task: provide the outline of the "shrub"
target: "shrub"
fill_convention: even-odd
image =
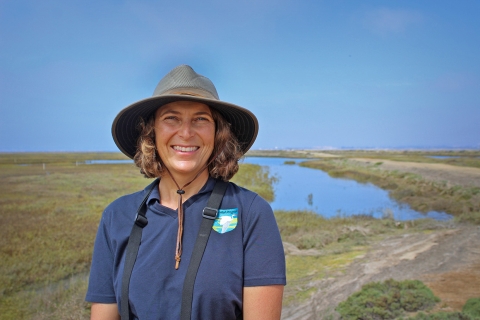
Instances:
[[[455,217],[455,220],[459,222],[472,224],[479,225],[480,225],[480,211],[478,212],[473,212],[463,213],[457,217]]]
[[[462,309],[462,312],[439,312],[431,314],[426,314],[421,312],[413,317],[409,317],[408,320],[471,320],[480,319],[480,298],[473,298],[468,300]]]
[[[458,312],[440,312],[432,314],[427,314],[420,312],[420,313],[413,317],[408,318],[408,320],[472,320],[474,319],[462,313]]]
[[[429,309],[437,303],[439,299],[433,295],[432,291],[421,282],[417,280],[406,280],[401,282],[390,279],[383,282],[374,282],[364,285],[361,290],[353,294],[345,301],[340,303],[336,309],[340,314],[342,319],[354,320],[355,319],[394,319],[403,315],[405,311],[412,312]]]
[[[480,319],[480,298],[470,298],[466,303],[462,309],[462,312],[467,315],[473,318],[474,319]]]

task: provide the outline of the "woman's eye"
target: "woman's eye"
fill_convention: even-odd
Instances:
[[[204,122],[209,122],[210,120],[209,118],[205,117],[200,117],[196,118],[196,121],[202,122],[206,121]]]

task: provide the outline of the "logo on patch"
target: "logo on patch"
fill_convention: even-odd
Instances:
[[[238,217],[238,208],[235,208],[231,209],[220,209],[218,212],[217,218],[215,220],[212,228],[217,232],[221,234],[231,231],[237,226],[238,220],[237,215]]]

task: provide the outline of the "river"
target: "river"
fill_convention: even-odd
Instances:
[[[396,220],[412,220],[426,217],[439,220],[447,220],[453,217],[445,213],[432,211],[425,214],[413,210],[406,204],[401,204],[390,198],[388,192],[370,183],[364,184],[349,179],[333,178],[323,171],[316,169],[301,167],[296,164],[306,159],[295,159],[260,157],[247,157],[241,162],[261,165],[269,167],[270,173],[279,178],[279,182],[274,186],[275,192],[275,198],[271,205],[274,210],[308,210],[313,211],[327,218],[338,216],[348,216],[362,214],[370,215],[376,218],[393,215]],[[285,164],[288,160],[297,162],[293,165]]]

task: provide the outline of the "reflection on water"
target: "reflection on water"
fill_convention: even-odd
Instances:
[[[280,158],[254,157],[247,157],[242,162],[269,166],[271,174],[275,174],[279,178],[279,182],[275,186],[275,199],[271,204],[274,210],[280,209],[285,210],[300,210],[307,209],[318,213],[328,218],[340,215],[348,216],[359,214],[367,214],[380,219],[385,215],[393,216],[396,220],[410,220],[427,217],[440,220],[446,220],[452,218],[448,214],[434,211],[424,214],[411,209],[408,205],[397,203],[388,196],[388,192],[371,184],[362,184],[353,180],[337,178],[333,178],[321,170],[301,167],[297,165],[284,164],[285,160],[299,162],[305,160]]]

